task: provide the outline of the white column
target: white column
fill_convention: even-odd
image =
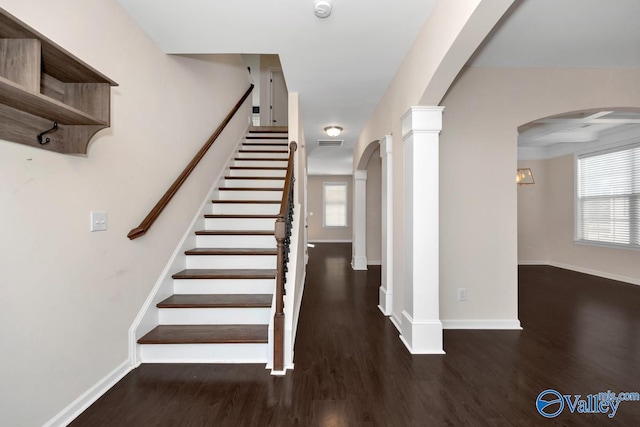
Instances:
[[[379,308],[385,316],[390,316],[393,308],[393,183],[392,178],[393,172],[392,161],[392,137],[389,134],[380,140],[380,155],[382,160],[381,177],[381,255],[382,259],[381,272],[381,285],[379,291]]]
[[[442,324],[439,315],[439,133],[442,128],[442,115],[443,107],[411,107],[402,119],[402,130],[404,150],[404,281],[404,304],[401,339],[412,354],[443,354]]]
[[[353,234],[352,249],[352,268],[355,270],[367,270],[366,245],[366,188],[367,170],[357,170],[354,172],[353,199],[353,217],[352,230]]]

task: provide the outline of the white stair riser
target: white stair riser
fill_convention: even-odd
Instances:
[[[235,159],[234,162],[234,166],[251,167],[286,167],[288,162],[285,160],[261,160],[243,159],[239,160]]]
[[[262,214],[275,215],[279,213],[280,207],[280,203],[251,204],[244,203],[213,203],[211,214]]]
[[[248,147],[244,150],[253,151],[274,151],[270,153],[262,153],[240,152],[237,153],[236,157],[245,159],[266,158],[276,158],[286,160],[288,159],[288,153],[284,152],[280,153],[279,150],[263,150],[258,147],[254,150]]]
[[[205,221],[205,230],[258,230],[273,231],[275,227],[275,218],[207,218]]]
[[[276,269],[276,255],[187,255],[186,260],[186,268],[191,269],[244,269],[248,268],[257,269]]]
[[[225,179],[223,185],[224,187],[235,188],[256,188],[260,187],[275,188],[284,188],[284,180],[280,179],[272,179],[274,180],[266,179]]]
[[[282,200],[282,191],[252,191],[230,190],[225,190],[223,191],[218,191],[218,200],[267,200],[278,201]]]
[[[286,146],[282,146],[271,144],[261,143],[260,143],[252,145],[244,144],[243,145],[240,149],[245,150],[258,150],[271,151],[276,152],[281,151],[288,148]]]
[[[269,350],[269,344],[263,344],[151,344],[139,345],[139,355],[142,363],[266,363],[268,358]]]
[[[206,248],[276,248],[276,241],[274,235],[196,235],[196,243],[197,247]],[[245,268],[251,268],[249,265]]]
[[[275,279],[174,279],[173,283],[174,287],[174,294],[270,294],[274,292],[275,286]]]
[[[269,324],[269,319],[271,311],[270,307],[250,308],[159,308],[159,325],[213,325],[236,324]]]
[[[229,169],[228,175],[232,176],[245,177],[250,177],[254,176],[261,177],[286,177],[286,170],[280,169],[273,170],[267,169]]]
[[[275,141],[281,143],[288,143],[288,133],[253,133],[245,137],[245,141],[250,142],[258,141],[273,142]]]

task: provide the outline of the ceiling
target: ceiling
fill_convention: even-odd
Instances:
[[[366,121],[371,115],[437,0],[398,0],[394,2],[354,0],[332,0],[333,12],[329,18],[319,19],[313,15],[314,0],[242,0],[224,1],[198,0],[118,0],[165,53],[182,54],[215,53],[279,53],[289,91],[299,92],[302,119],[304,124],[309,173],[350,174],[352,169],[351,151]],[[468,65],[476,67],[525,67],[640,68],[640,0],[517,0],[515,5]],[[613,132],[620,123],[604,123],[593,117],[576,127],[575,117],[555,118],[567,121],[564,128],[558,120],[552,123],[534,123],[538,133],[547,135],[537,139],[537,144],[563,144],[567,138],[591,138],[595,135]],[[339,148],[317,147],[317,139],[328,139],[322,130],[329,124],[342,125],[344,145]],[[534,144],[534,138],[524,136],[521,143]],[[600,118],[619,117],[610,113]],[[585,131],[584,123],[593,128]],[[547,125],[551,130],[542,132]]]
[[[314,0],[242,0],[222,1],[200,0],[118,0],[122,5],[164,52],[175,54],[221,53],[279,54],[288,89],[299,94],[302,120],[304,124],[309,173],[352,174],[352,148],[367,120],[374,110],[437,0],[398,0],[394,1],[332,0],[333,14],[325,19],[318,19],[313,12]],[[339,148],[317,148],[317,140],[329,138],[322,130],[331,123],[343,127],[344,145]]]

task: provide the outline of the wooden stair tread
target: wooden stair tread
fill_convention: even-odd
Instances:
[[[252,153],[269,154],[273,154],[277,153],[282,154],[288,154],[288,150],[246,150],[242,149],[238,151],[240,152],[238,153]]]
[[[233,159],[236,161],[276,161],[285,162],[289,160],[285,158],[248,158],[238,157]]]
[[[156,305],[159,308],[267,308],[271,307],[273,294],[180,294],[171,296]]]
[[[261,136],[249,135],[245,137],[245,139],[250,140],[262,139],[271,140],[283,140],[281,139],[287,140],[289,136],[277,136],[273,135]],[[255,132],[258,133],[267,133],[265,132]]]
[[[218,191],[238,191],[261,192],[274,192],[278,191],[282,192],[284,188],[280,187],[220,187],[219,186]]]
[[[137,341],[141,344],[206,344],[229,343],[268,343],[268,325],[159,325]]]
[[[278,143],[272,142],[262,143],[248,142],[244,142],[243,145],[246,146],[273,146],[284,147],[288,147],[288,144],[286,143]]]
[[[217,204],[281,204],[281,201],[275,200],[212,200],[212,203]]]
[[[185,255],[277,255],[276,249],[266,248],[195,248],[185,251]]]
[[[274,214],[205,214],[204,217],[208,219],[273,219],[275,220],[278,216]]]
[[[272,177],[266,176],[267,177],[255,176],[245,176],[247,177],[241,176],[225,176],[224,180],[230,180],[237,179],[242,180],[240,179],[253,180],[285,180],[285,177],[280,177],[276,176]]]
[[[200,230],[195,232],[196,235],[245,235],[249,236],[254,235],[274,235],[274,230]]]
[[[262,167],[254,166],[230,166],[230,169],[247,170],[284,170],[288,169],[286,167],[268,166],[260,166]]]
[[[276,275],[276,269],[185,269],[173,275],[172,278],[177,279],[273,279]]]

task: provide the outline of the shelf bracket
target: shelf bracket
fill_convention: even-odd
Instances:
[[[39,144],[44,145],[50,142],[50,138],[47,137],[43,142],[43,135],[54,132],[58,130],[58,123],[54,122],[52,128],[41,133],[37,135],[37,139],[39,143]]]

